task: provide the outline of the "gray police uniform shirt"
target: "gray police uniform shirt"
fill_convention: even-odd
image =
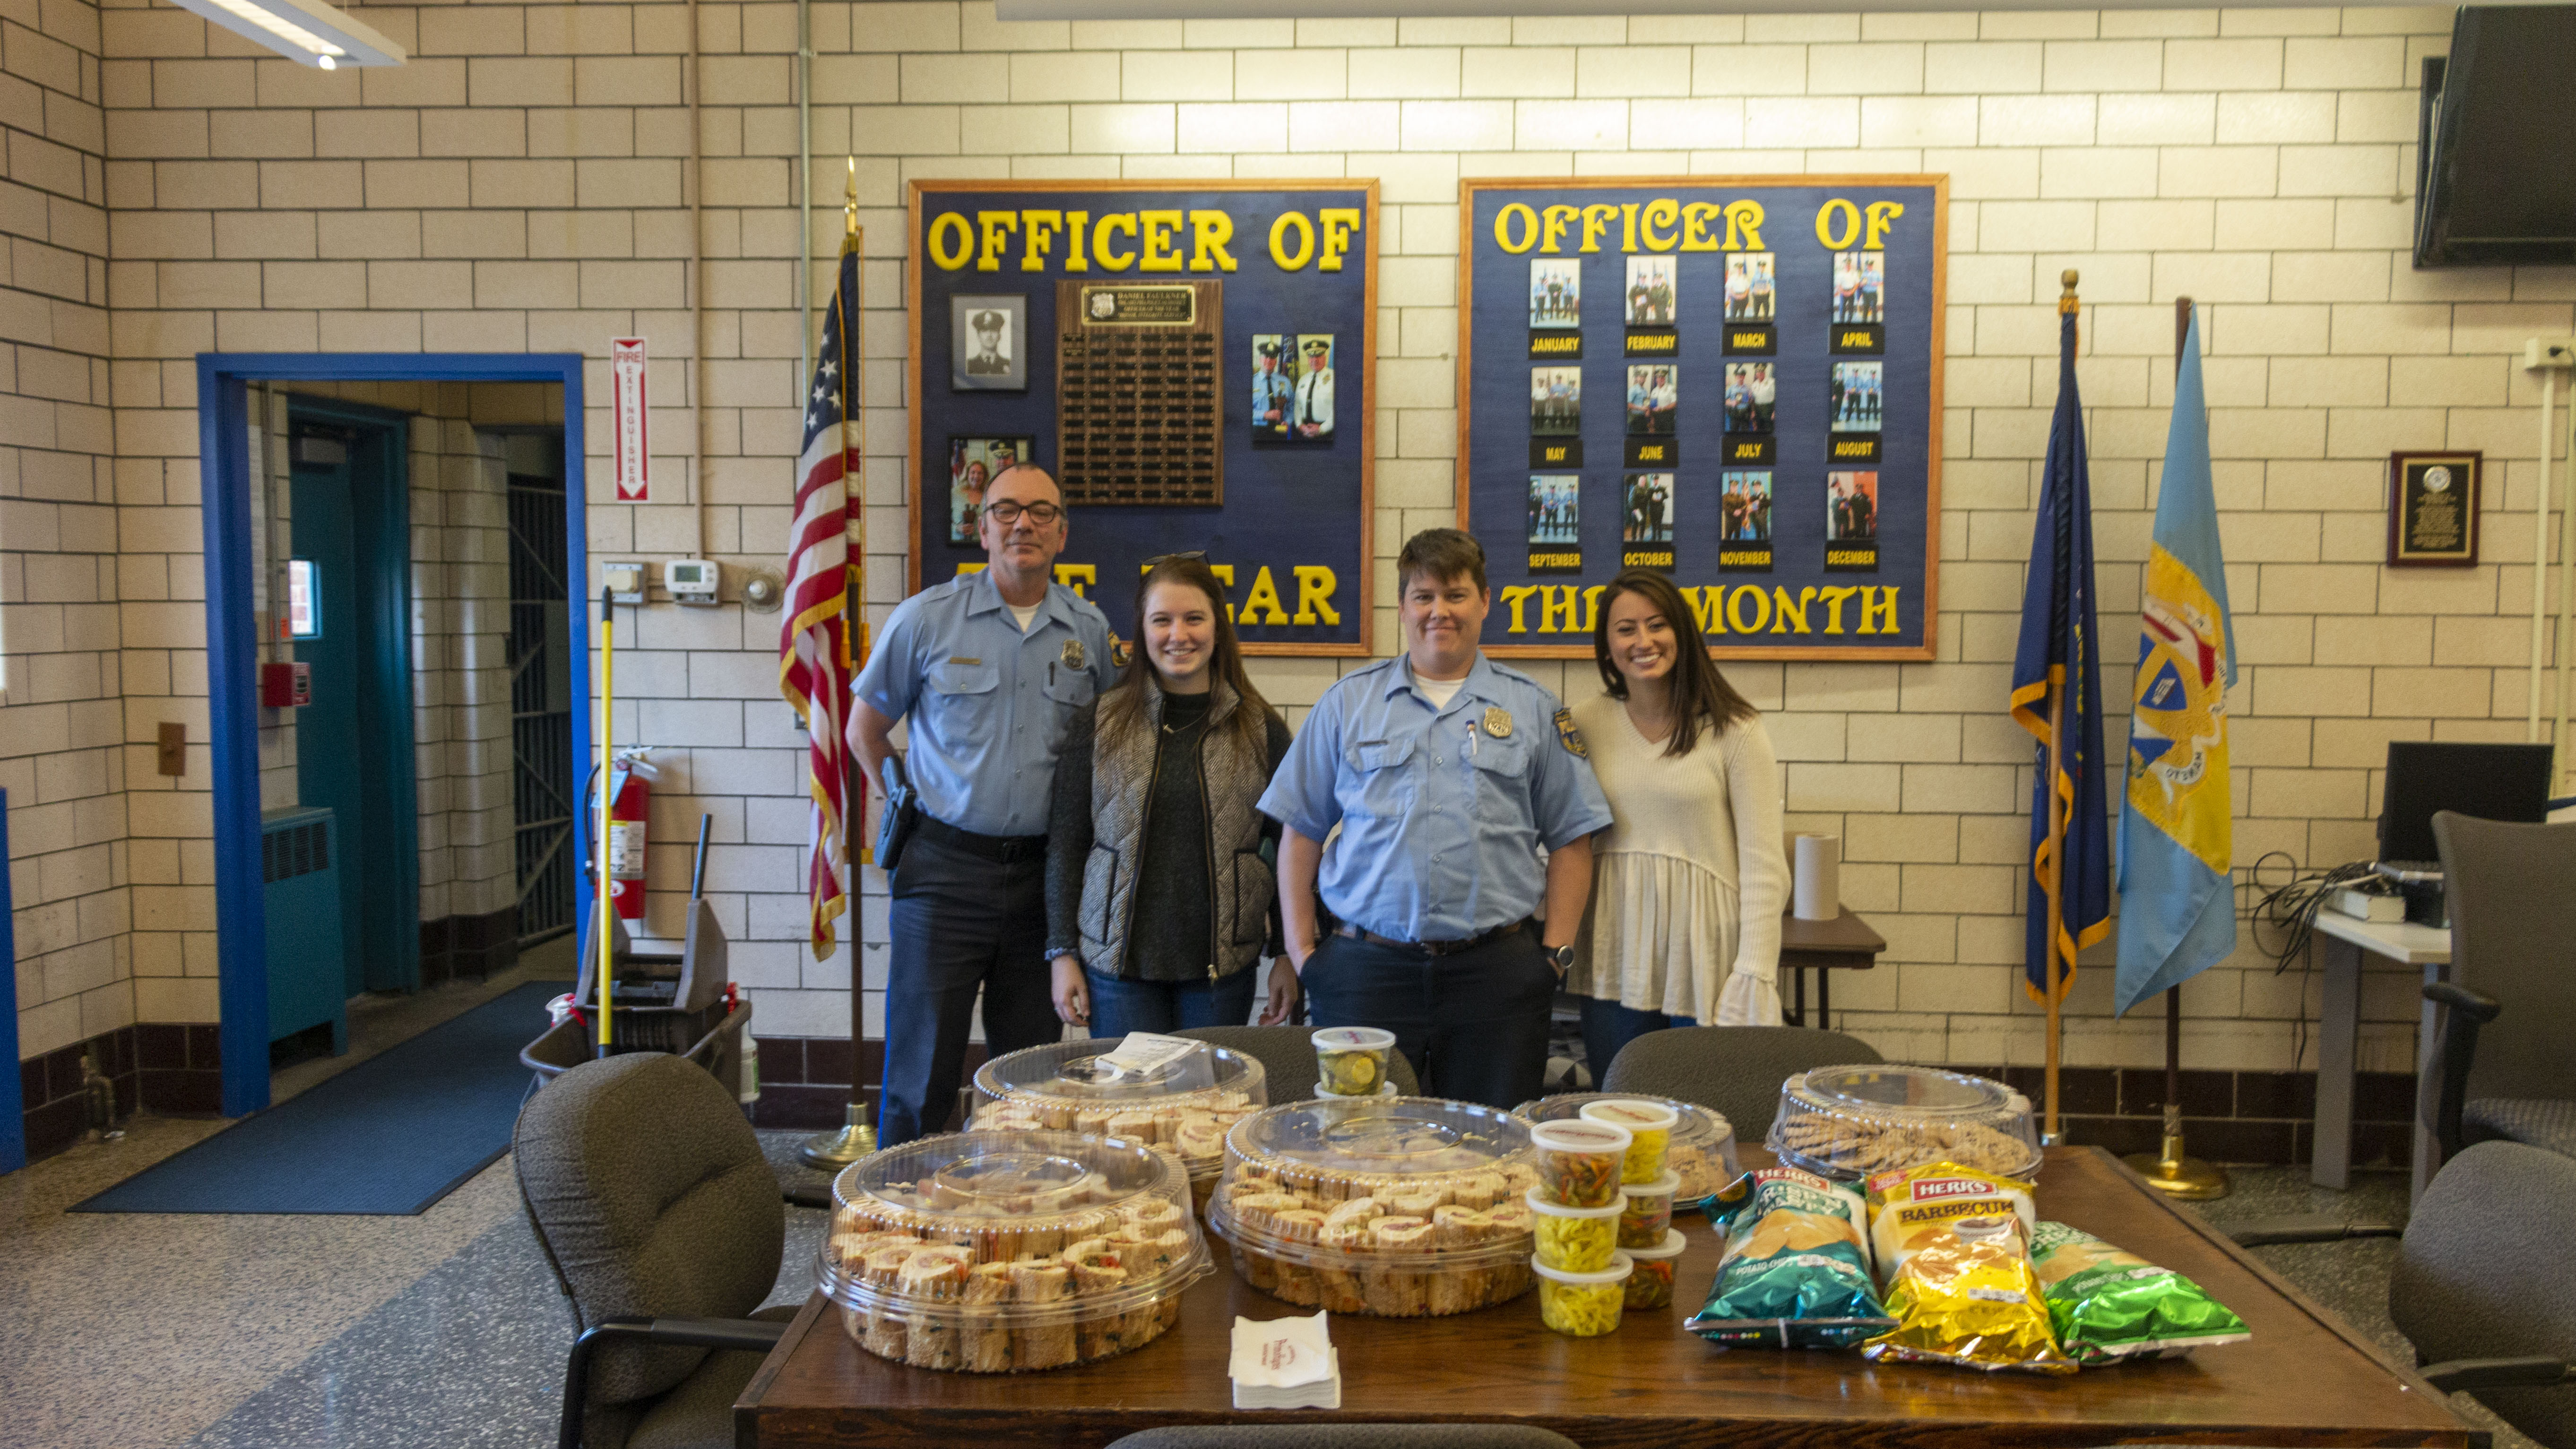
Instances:
[[[1109,625],[1100,610],[1063,585],[1052,584],[1025,634],[988,573],[980,570],[931,587],[903,602],[877,637],[853,694],[892,720],[911,716],[906,768],[923,812],[960,829],[993,836],[1030,837],[1046,832],[1055,763],[1070,722],[1113,680]]]
[[[1526,675],[1481,656],[1445,709],[1419,691],[1407,657],[1376,663],[1335,683],[1310,712],[1258,808],[1311,840],[1323,841],[1337,823],[1342,833],[1325,855],[1319,881],[1325,904],[1337,919],[1389,938],[1455,942],[1531,917],[1545,898],[1545,872],[1536,848],[1558,849],[1610,825],[1612,816],[1574,725],[1555,695]]]

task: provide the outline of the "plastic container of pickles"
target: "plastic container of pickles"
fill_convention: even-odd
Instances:
[[[1595,1093],[1560,1094],[1521,1104],[1511,1115],[1530,1125],[1579,1117],[1584,1106],[1599,1101],[1626,1100],[1655,1103],[1671,1108],[1679,1116],[1666,1147],[1666,1171],[1682,1178],[1677,1200],[1686,1204],[1704,1199],[1741,1174],[1734,1133],[1725,1118],[1713,1110],[1677,1100],[1631,1093]]]
[[[1580,1272],[1551,1268],[1532,1259],[1532,1269],[1538,1276],[1541,1320],[1548,1329],[1572,1337],[1598,1337],[1617,1331],[1626,1305],[1626,1285],[1633,1272],[1633,1262],[1625,1252],[1614,1252],[1611,1266],[1600,1271]]]
[[[1136,1141],[1169,1152],[1188,1173],[1195,1205],[1202,1210],[1223,1170],[1223,1134],[1235,1123],[1267,1103],[1265,1072],[1258,1059],[1210,1044],[1142,1072],[1128,1072],[1102,1059],[1119,1045],[1112,1039],[1084,1039],[1045,1044],[989,1060],[974,1074],[977,1104],[970,1126],[975,1131],[1067,1131]]]
[[[1632,1262],[1633,1271],[1625,1283],[1625,1308],[1632,1310],[1668,1307],[1673,1302],[1676,1266],[1687,1245],[1685,1236],[1680,1229],[1670,1229],[1661,1243],[1655,1247],[1623,1249]]]
[[[1623,1161],[1632,1139],[1624,1128],[1577,1119],[1545,1122],[1529,1130],[1540,1190],[1548,1200],[1570,1207],[1595,1208],[1609,1205],[1619,1197]]]
[[[2043,1161],[2028,1099],[1998,1081],[1927,1067],[1869,1064],[1813,1068],[1784,1080],[1767,1144],[1783,1163],[1839,1180],[1856,1180],[1878,1172],[1942,1162],[2026,1180],[2036,1175]]]
[[[1537,1262],[1545,1267],[1575,1272],[1597,1272],[1610,1266],[1629,1201],[1622,1194],[1600,1207],[1569,1207],[1549,1200],[1535,1187],[1524,1198],[1533,1214]]]
[[[1115,1356],[1153,1341],[1177,1322],[1182,1292],[1213,1268],[1180,1172],[1170,1159],[1142,1144],[1066,1133],[1031,1131],[937,1135],[873,1154],[846,1168],[834,1181],[835,1212],[815,1264],[818,1286],[838,1306],[845,1329],[861,1348],[884,1359],[933,1370],[997,1373],[1050,1369]]]
[[[1389,1085],[1388,1062],[1397,1041],[1393,1032],[1373,1027],[1332,1027],[1315,1030],[1309,1037],[1317,1053],[1320,1095],[1365,1097],[1378,1094]]]
[[[1242,1120],[1227,1136],[1225,1174],[1207,1213],[1208,1229],[1228,1245],[1235,1269],[1252,1287],[1299,1307],[1386,1317],[1438,1316],[1472,1311],[1519,1297],[1532,1285],[1533,1216],[1522,1196],[1536,1183],[1525,1126],[1490,1108],[1440,1099],[1397,1096],[1310,1101],[1273,1107]]]
[[[1678,1123],[1678,1112],[1670,1105],[1649,1100],[1613,1097],[1587,1103],[1579,1111],[1579,1119],[1620,1127],[1631,1134],[1631,1142],[1622,1164],[1622,1184],[1654,1183],[1666,1175],[1668,1148],[1672,1129]]]

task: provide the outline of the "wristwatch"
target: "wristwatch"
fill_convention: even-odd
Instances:
[[[1572,942],[1546,951],[1546,955],[1560,980],[1565,978],[1575,958],[1575,949]]]

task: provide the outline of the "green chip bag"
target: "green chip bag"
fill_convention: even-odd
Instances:
[[[2183,1356],[2198,1347],[2247,1341],[2252,1334],[2238,1317],[2190,1280],[2065,1224],[2040,1221],[2032,1241],[2034,1263],[2061,1347],[2080,1364],[2096,1366],[2130,1358]]]
[[[1895,1327],[1875,1292],[1865,1231],[1865,1201],[1855,1189],[1794,1168],[1760,1168],[1700,1206],[1727,1235],[1721,1266],[1703,1307],[1684,1326],[1712,1342],[1737,1347],[1847,1348]]]

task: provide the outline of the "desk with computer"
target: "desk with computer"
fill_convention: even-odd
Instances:
[[[2379,825],[2380,853],[2368,877],[2330,895],[2313,919],[2324,986],[2318,1041],[2318,1068],[2312,1182],[2338,1190],[2349,1186],[2356,1058],[2364,958],[2373,956],[2421,971],[2424,985],[2447,979],[2452,951],[2443,876],[2431,819],[2442,810],[2494,821],[2541,822],[2548,813],[2553,750],[2546,744],[2391,742]],[[2426,1110],[2418,1109],[2412,1129],[2412,1195],[2419,1195],[2439,1161]],[[2435,1004],[2422,1002],[2416,1060],[2425,1061],[2437,1028]]]

